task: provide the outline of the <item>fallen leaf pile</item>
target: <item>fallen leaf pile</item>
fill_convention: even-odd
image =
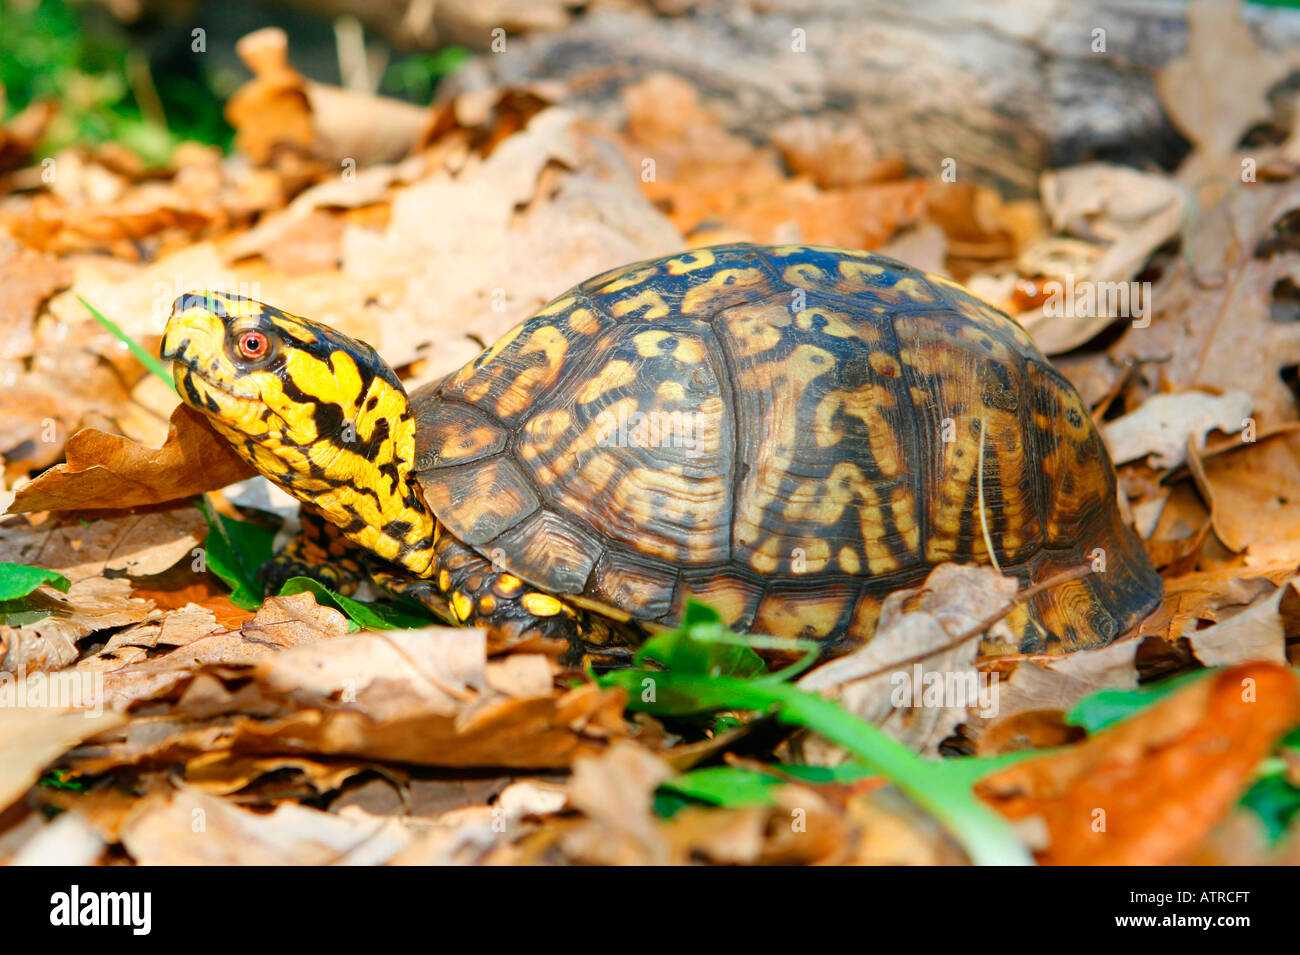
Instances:
[[[411,387],[446,375],[568,286],[618,265],[712,242],[812,243],[872,249],[953,277],[1018,319],[1084,395],[1119,467],[1121,505],[1166,581],[1165,600],[1134,632],[1105,649],[1034,658],[988,648],[1009,636],[1018,585],[991,569],[941,564],[924,584],[889,596],[870,644],[806,671],[792,688],[820,695],[925,759],[977,765],[964,785],[1003,818],[1040,864],[1300,861],[1300,832],[1267,787],[1300,793],[1300,684],[1290,666],[1300,659],[1300,244],[1300,126],[1273,146],[1240,147],[1286,63],[1267,61],[1226,5],[1191,4],[1189,49],[1158,80],[1169,115],[1194,148],[1173,173],[1093,163],[1046,173],[1036,199],[1014,199],[882,153],[852,117],[799,117],[754,140],[722,125],[683,78],[659,73],[623,89],[619,120],[581,119],[557,84],[476,90],[426,109],[311,82],[297,70],[283,32],[260,30],[238,44],[253,77],[227,104],[236,151],[186,145],[160,170],[113,146],[38,155],[47,110],[33,106],[0,131],[0,504],[0,578],[17,589],[0,595],[0,862],[182,864],[965,863],[962,843],[886,776],[866,771],[844,747],[775,711],[724,711],[694,724],[637,711],[630,691],[565,668],[543,647],[500,648],[482,631],[428,625],[398,630],[321,590],[247,600],[255,581],[238,577],[240,541],[218,539],[231,522],[269,546],[292,509],[122,344],[123,335],[153,354],[176,295],[212,287],[272,302],[371,342]],[[933,708],[895,697],[937,675],[991,688],[992,698]],[[1078,298],[1121,285],[1127,301]]]

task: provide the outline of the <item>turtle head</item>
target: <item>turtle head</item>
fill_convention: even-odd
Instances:
[[[214,426],[256,470],[338,526],[347,538],[419,574],[430,562],[434,523],[411,471],[415,455],[415,426],[407,396],[398,378],[369,345],[349,337],[328,326],[246,298],[215,292],[192,292],[177,299],[163,336],[161,357],[172,360],[175,383],[183,401],[208,417]]]

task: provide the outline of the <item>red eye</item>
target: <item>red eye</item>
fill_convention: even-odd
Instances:
[[[239,353],[246,359],[254,360],[264,357],[269,349],[269,343],[267,337],[260,332],[252,331],[241,335],[238,342]]]

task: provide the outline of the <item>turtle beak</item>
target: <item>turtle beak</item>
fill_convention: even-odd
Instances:
[[[183,395],[187,390],[187,383],[191,376],[201,379],[208,386],[237,398],[257,399],[259,395],[222,378],[221,369],[226,363],[224,356],[225,324],[224,316],[212,308],[212,297],[204,293],[189,293],[177,299],[172,314],[165,328],[160,348],[160,358],[174,362],[173,379]]]

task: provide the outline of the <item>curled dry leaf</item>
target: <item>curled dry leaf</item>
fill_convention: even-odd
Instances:
[[[228,442],[216,435],[202,415],[181,404],[172,413],[168,437],[161,449],[147,448],[120,436],[91,429],[80,430],[69,439],[66,451],[67,462],[47,471],[18,491],[9,512],[21,513],[45,510],[124,508],[145,506],[197,495],[253,476],[253,469],[237,455]]]
[[[206,536],[208,526],[196,508],[186,506],[167,510],[102,518],[85,524],[80,521],[59,522],[50,520],[33,527],[0,528],[0,561],[33,565],[56,571],[74,580],[103,575],[107,571],[119,571],[137,577],[162,573],[192,552]]]
[[[1146,399],[1139,408],[1104,425],[1103,434],[1115,465],[1120,465],[1151,454],[1151,466],[1158,468],[1174,468],[1185,461],[1188,439],[1193,440],[1198,448],[1204,448],[1207,434],[1214,429],[1229,434],[1238,432],[1247,425],[1253,402],[1250,393],[1232,390],[1219,395],[1196,391],[1156,395]]]
[[[127,636],[109,651],[83,662],[85,668],[110,671],[104,675],[104,688],[109,704],[117,708],[155,697],[188,680],[203,666],[251,664],[290,648],[313,642],[341,637],[348,631],[348,620],[340,611],[318,605],[310,591],[295,595],[269,597],[263,602],[256,615],[236,629],[213,629],[168,653],[145,660],[143,653],[125,653],[123,647],[137,646],[151,639],[156,647],[176,631],[169,626],[173,615],[166,618],[156,635]],[[189,618],[189,624],[201,629],[207,626],[205,611],[197,607],[197,614]]]
[[[50,612],[44,619],[18,627],[0,626],[0,672],[12,672],[60,669],[75,660],[79,653],[75,642],[99,630],[135,624],[145,619],[153,609],[153,602],[131,596],[131,583],[127,579],[95,577],[74,582],[65,594],[44,584],[25,599],[25,609]]]
[[[259,164],[269,164],[287,149],[319,160],[334,169],[347,160],[358,166],[393,161],[405,155],[415,143],[428,117],[425,109],[386,97],[364,94],[308,81],[289,64],[287,34],[277,27],[268,27],[242,37],[235,49],[255,77],[232,96],[225,111],[236,132],[237,148]]]
[[[190,786],[179,787],[167,801],[139,814],[124,827],[120,840],[133,859],[140,865],[375,865],[387,862],[406,846],[411,834],[398,820],[370,816],[363,812],[330,813],[291,803],[282,805],[270,814],[254,813]],[[197,832],[192,821],[200,812],[206,825]]]
[[[993,704],[994,699],[980,689],[983,679],[975,667],[982,640],[1010,639],[1012,633],[1004,620],[993,625],[985,638],[977,625],[1008,607],[1019,585],[989,568],[970,565],[942,564],[933,569],[921,587],[897,591],[885,599],[875,635],[864,647],[816,669],[799,681],[799,687],[838,700],[848,711],[875,724],[891,736],[917,751],[935,754],[939,745],[971,712]],[[804,757],[816,765],[841,763],[846,753],[814,737],[803,744]],[[946,699],[943,691],[956,687],[962,692],[963,702]],[[964,643],[952,645],[962,634],[970,634]]]
[[[117,738],[82,755],[82,768],[98,770],[139,762],[217,758],[212,754],[318,754],[441,766],[566,767],[577,755],[599,751],[608,739],[624,735],[622,692],[589,684],[536,696],[508,696],[492,688],[486,672],[486,642],[482,631],[438,628],[423,631],[341,634],[315,646],[317,636],[289,649],[274,641],[302,635],[303,625],[290,619],[277,627],[266,621],[244,629],[236,646],[224,648],[217,633],[171,653],[106,675],[106,691],[114,706],[143,701],[173,701],[172,716],[136,718]],[[252,666],[236,667],[244,642],[259,643]],[[221,662],[211,662],[216,649]]]
[[[1242,3],[1219,0],[1197,0],[1188,6],[1189,33],[1186,53],[1166,64],[1156,75],[1156,88],[1171,119],[1177,128],[1206,153],[1214,157],[1230,156],[1246,129],[1271,117],[1267,94],[1295,65],[1295,61],[1269,53],[1260,47],[1242,15]]]
[[[1143,363],[1155,391],[1180,392],[1199,387],[1220,393],[1243,388],[1251,393],[1260,427],[1297,418],[1295,398],[1282,375],[1283,369],[1300,363],[1300,323],[1276,320],[1274,309],[1280,290],[1300,281],[1300,258],[1288,249],[1263,255],[1257,250],[1264,238],[1282,231],[1300,206],[1300,178],[1277,184],[1261,182],[1237,189],[1191,224],[1183,245],[1192,252],[1170,262],[1151,288],[1150,327],[1130,327],[1109,351],[1118,364]],[[1199,237],[1210,237],[1225,246],[1219,259],[1209,264],[1194,252]]]
[[[1187,639],[1196,658],[1206,667],[1228,666],[1253,661],[1266,661],[1281,664],[1287,663],[1286,648],[1286,628],[1281,611],[1281,601],[1288,591],[1296,585],[1293,581],[1285,587],[1279,587],[1273,594],[1262,597],[1245,609],[1210,627],[1187,632]]]
[[[1047,355],[1066,352],[1086,342],[1118,319],[1149,320],[1155,293],[1129,284],[1142,270],[1152,253],[1178,232],[1184,222],[1188,201],[1184,192],[1163,176],[1108,164],[1096,163],[1044,174],[1041,185],[1043,201],[1055,229],[1084,239],[1083,253],[1060,257],[1063,241],[1059,236],[1048,237],[1026,248],[1021,255],[1021,271],[1057,284],[1045,289],[1046,299],[1042,305],[1015,315]]]
[[[987,777],[977,785],[978,794],[1013,821],[1039,817],[1047,825],[1048,846],[1036,854],[1040,862],[1050,864],[1174,864],[1187,858],[1233,805],[1248,784],[1256,764],[1271,752],[1276,740],[1300,719],[1300,680],[1285,667],[1261,663],[1237,667],[1199,680],[1163,701],[1061,753],[1027,760]]]
[[[96,714],[88,710],[51,707],[30,707],[6,705],[0,707],[0,810],[7,809],[35,783],[43,770],[71,748],[103,731],[120,725],[126,718],[110,710]]]

